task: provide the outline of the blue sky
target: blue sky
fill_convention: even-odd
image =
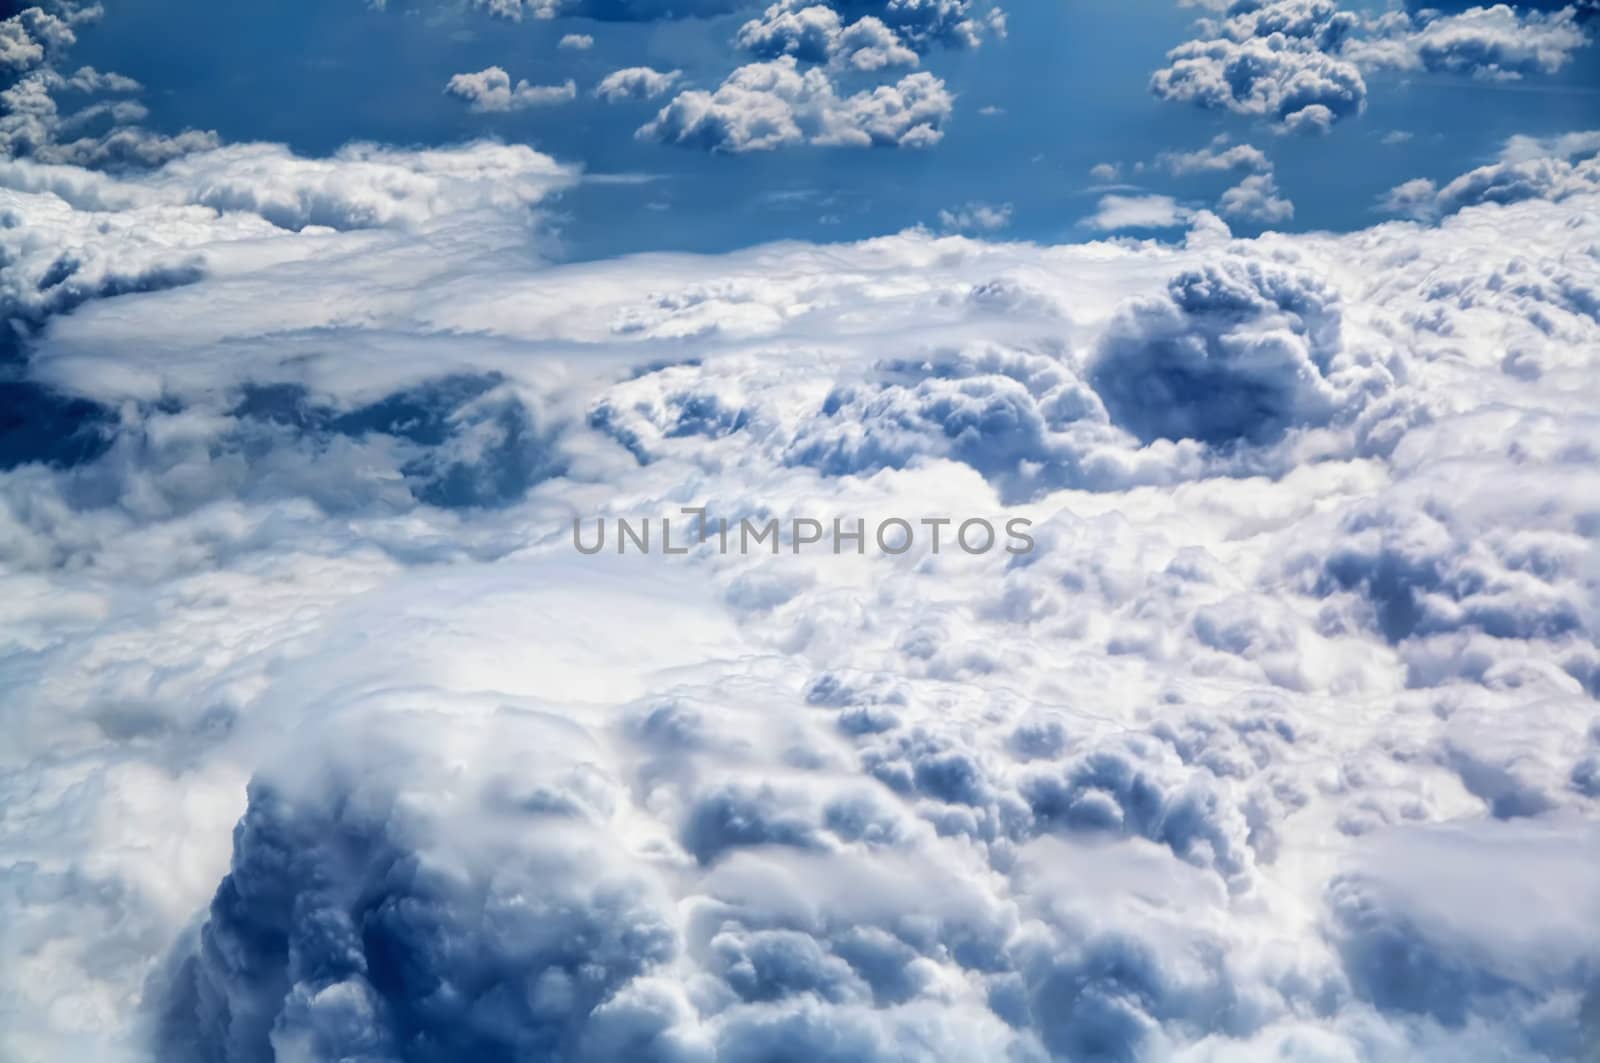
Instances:
[[[1366,112],[1321,136],[1275,134],[1259,119],[1157,99],[1149,79],[1206,11],[1160,0],[1031,2],[1006,7],[1008,33],[987,36],[978,47],[930,49],[922,64],[946,83],[956,102],[941,142],[924,150],[789,147],[740,154],[707,152],[633,137],[667,98],[607,104],[589,92],[611,70],[638,65],[685,71],[685,83],[711,89],[740,61],[731,38],[760,7],[745,7],[717,17],[624,22],[572,17],[511,21],[470,5],[395,2],[379,12],[356,2],[256,5],[132,0],[80,32],[81,61],[126,73],[145,84],[150,128],[172,134],[188,128],[217,130],[226,140],[266,139],[321,154],[353,139],[439,146],[486,135],[524,143],[627,183],[591,182],[563,196],[565,255],[585,259],[642,250],[718,251],[777,239],[850,240],[938,222],[940,212],[971,202],[1012,205],[1007,234],[1040,241],[1080,240],[1099,235],[1081,225],[1102,189],[1089,170],[1098,163],[1122,161],[1127,194],[1170,194],[1186,205],[1209,206],[1240,174],[1131,173],[1165,151],[1195,151],[1220,133],[1265,151],[1295,212],[1273,228],[1349,230],[1373,223],[1380,194],[1412,177],[1446,178],[1488,161],[1511,134],[1547,135],[1587,126],[1600,108],[1600,68],[1589,45],[1556,70],[1507,82],[1436,70],[1370,72]],[[576,100],[501,114],[478,114],[441,90],[453,75],[493,65],[537,85],[576,81]],[[586,51],[558,47],[569,33],[593,37]],[[1256,232],[1263,223],[1245,219],[1235,229]]]

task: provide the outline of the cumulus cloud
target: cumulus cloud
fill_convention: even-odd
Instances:
[[[555,265],[538,257],[542,204],[577,174],[520,144],[409,150],[359,145],[315,159],[272,145],[227,145],[118,175],[26,158],[0,163],[0,294],[17,372],[0,386],[0,675],[7,729],[0,1055],[52,1059],[880,1059],[1573,1057],[1591,1036],[1600,754],[1600,570],[1595,569],[1600,201],[1584,136],[1512,143],[1489,177],[1467,175],[1436,222],[1239,240],[1202,211],[1180,242],[1002,243],[916,230],[866,241]],[[675,518],[687,504],[720,516],[1028,518],[1036,549],[1023,556],[943,551],[724,554],[712,538],[684,555],[576,555],[572,517]],[[759,64],[727,107],[714,141],[901,142],[906,98],[842,96],[790,55]],[[1102,211],[1175,220],[1178,203],[1129,200]]]
[[[1449,14],[1433,9],[1362,17],[1340,8],[1334,0],[1268,0],[1222,6],[1225,18],[1201,20],[1201,35],[1168,52],[1168,65],[1154,73],[1149,87],[1161,98],[1270,119],[1280,131],[1325,133],[1337,122],[1363,113],[1368,91],[1363,74],[1378,71],[1424,71],[1506,80],[1560,71],[1588,41],[1573,7],[1552,12],[1522,11],[1503,3]]]
[[[896,81],[841,98],[825,71],[816,67],[802,70],[794,57],[786,55],[774,60],[749,64],[735,70],[714,92],[691,90],[679,94],[637,133],[640,137],[715,151],[742,152],[806,143],[822,146],[925,148],[940,141],[954,101],[941,80],[921,71]]]
[[[1511,203],[1529,199],[1560,200],[1593,191],[1600,179],[1600,133],[1578,132],[1542,141],[1528,137],[1513,137],[1505,144],[1498,162],[1474,169],[1440,186],[1430,179],[1420,178],[1403,182],[1381,197],[1380,206],[1388,212],[1424,219],[1453,213],[1465,207],[1485,203]]]
[[[492,66],[479,72],[454,75],[447,84],[445,92],[470,102],[470,109],[476,112],[506,112],[567,102],[576,97],[576,84],[570,79],[560,85],[536,86],[520,79],[514,87],[507,72],[500,67]]]
[[[95,8],[63,3],[51,11],[42,6],[24,7],[0,21],[0,70],[16,75],[38,68],[76,42],[73,25],[96,18]]]
[[[798,23],[826,19],[851,23],[867,22],[890,30],[889,35],[921,53],[936,47],[962,48],[979,46],[986,36],[1004,36],[1006,20],[1002,8],[974,0],[843,0],[837,3],[819,4],[804,0],[783,0],[767,9],[766,19],[778,18],[781,12],[796,13]],[[693,0],[688,4],[666,0],[470,0],[473,6],[495,17],[516,21],[576,17],[622,22],[711,17],[740,9],[742,5],[725,0]]]
[[[66,74],[57,68],[77,38],[73,27],[94,21],[102,14],[99,7],[64,2],[27,7],[0,22],[0,72],[12,75],[0,94],[0,156],[108,168],[150,167],[188,153],[218,146],[216,134],[192,130],[173,135],[153,133],[140,126],[148,111],[136,100],[99,100],[62,114],[61,95],[75,102],[85,95],[138,93],[142,88],[137,81],[120,74],[85,66]],[[84,133],[95,125],[103,129],[98,133]]]
[[[594,39],[592,35],[586,34],[569,33],[562,35],[557,46],[563,50],[586,51],[593,47]]]
[[[1205,26],[1214,35],[1186,42],[1168,53],[1169,64],[1152,76],[1150,88],[1160,98],[1272,119],[1282,129],[1298,132],[1325,132],[1336,121],[1363,112],[1368,88],[1358,66],[1338,54],[1358,23],[1354,15],[1340,10],[1331,0],[1274,0],[1258,5],[1235,5],[1224,22]]]
[[[526,20],[549,20],[564,17],[576,17],[618,22],[641,22],[680,18],[708,17],[726,13],[738,6],[728,0],[693,0],[689,3],[660,0],[470,0],[472,5],[494,17],[519,22]]]
[[[995,205],[981,202],[971,202],[952,210],[941,210],[939,214],[939,226],[945,230],[961,232],[979,232],[997,230],[1006,227],[1010,222],[1013,207],[1008,203]]]
[[[739,30],[735,40],[737,46],[765,60],[786,55],[811,63],[830,62],[860,71],[872,71],[894,66],[916,66],[919,61],[917,53],[902,42],[901,38],[878,17],[868,15],[847,24],[834,9],[820,5],[800,6],[792,1],[771,5],[760,18],[749,20]]]
[[[1571,6],[1549,13],[1521,12],[1507,4],[1471,8],[1454,15],[1427,9],[1412,16],[1400,13],[1379,20],[1371,38],[1353,42],[1345,52],[1366,67],[1462,74],[1490,80],[1516,80],[1532,74],[1552,74],[1562,69],[1588,40]]]
[[[1294,217],[1293,203],[1281,195],[1273,175],[1269,173],[1259,173],[1248,176],[1222,194],[1217,208],[1224,217],[1238,218],[1270,224],[1286,221]]]
[[[1133,228],[1167,228],[1182,224],[1189,216],[1187,208],[1181,207],[1173,197],[1155,194],[1139,195],[1112,194],[1101,197],[1096,212],[1084,219],[1083,224],[1105,231]]]
[[[1238,169],[1246,169],[1262,172],[1270,171],[1272,167],[1265,154],[1259,149],[1247,144],[1231,144],[1227,135],[1221,135],[1204,148],[1189,152],[1165,152],[1158,157],[1157,162],[1175,176],[1183,176],[1197,173],[1222,172]]]
[[[780,0],[740,26],[732,43],[759,60],[736,68],[715,91],[691,90],[680,93],[637,133],[639,137],[727,152],[763,151],[789,145],[928,147],[941,139],[954,102],[941,79],[925,73],[915,73],[843,96],[835,80],[920,65],[919,55],[935,47],[977,47],[985,33],[1004,35],[1004,12],[994,7],[980,18],[968,0],[833,6],[801,0]]]
[[[682,75],[678,70],[662,72],[649,67],[631,67],[617,70],[605,76],[595,87],[595,95],[609,102],[616,102],[629,99],[650,99],[666,93],[678,82]]]

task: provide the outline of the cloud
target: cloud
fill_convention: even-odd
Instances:
[[[538,86],[531,85],[525,80],[519,80],[514,87],[505,69],[493,66],[475,73],[455,74],[447,84],[445,92],[468,101],[472,111],[483,113],[498,113],[567,102],[576,98],[576,84],[570,79],[560,85]]]
[[[1259,173],[1248,176],[1222,194],[1217,208],[1224,217],[1239,218],[1271,224],[1290,220],[1294,213],[1293,203],[1281,195],[1273,175],[1269,173]]]
[[[438,1058],[510,1053],[577,1057],[592,1043],[671,1041],[670,1024],[689,1008],[677,994],[645,995],[635,1007],[621,989],[670,963],[682,947],[661,883],[621,853],[602,859],[594,849],[617,794],[580,756],[559,768],[544,757],[538,777],[516,771],[507,756],[519,731],[526,751],[583,738],[572,725],[536,717],[450,734],[445,748],[477,750],[483,780],[483,790],[441,802],[436,775],[449,766],[409,743],[310,772],[304,764],[257,776],[235,838],[231,868],[218,890],[193,954],[179,960],[159,1003],[158,1044],[165,1059],[241,1059],[267,1048],[312,1058],[416,1055]],[[402,711],[390,719],[430,731],[439,719]],[[545,838],[536,848],[515,843],[516,832],[532,829]],[[476,826],[465,836],[451,829],[469,818]],[[326,871],[335,862],[345,873],[333,878]],[[379,767],[404,763],[403,774]]]
[[[558,43],[558,47],[563,50],[584,51],[590,50],[595,42],[593,36],[586,34],[569,33],[563,35]]]
[[[1472,7],[1456,15],[1427,10],[1411,17],[1401,13],[1380,21],[1372,38],[1354,42],[1344,51],[1356,61],[1369,68],[1467,75],[1488,80],[1517,80],[1530,75],[1557,73],[1588,40],[1572,7],[1549,13],[1521,12],[1506,3],[1486,7]]]
[[[1330,885],[1329,900],[1346,968],[1359,995],[1385,1010],[1429,1017],[1449,1026],[1460,1026],[1483,1008],[1496,1008],[1525,1033],[1530,1048],[1554,1058],[1578,1055],[1592,1039],[1594,998],[1571,993],[1596,946],[1589,900],[1597,894],[1589,859],[1600,847],[1592,832],[1579,827],[1565,832],[1535,825],[1487,823],[1399,829],[1380,834],[1359,849],[1352,866]],[[1506,914],[1502,920],[1484,921],[1472,917],[1487,905]]]
[[[573,170],[523,146],[479,142],[462,148],[409,151],[355,143],[326,158],[304,158],[278,145],[243,144],[186,155],[142,176],[123,178],[69,166],[41,164],[23,160],[0,163],[0,179],[9,190],[44,197],[37,203],[64,219],[103,211],[112,215],[109,219],[84,218],[89,225],[120,220],[138,210],[205,207],[217,226],[266,223],[291,230],[320,225],[339,230],[390,227],[423,227],[449,214],[476,208],[514,209],[529,206],[576,179]],[[209,235],[207,225],[195,235]]]
[[[1094,228],[1107,231],[1132,228],[1167,228],[1183,224],[1189,214],[1174,198],[1164,195],[1132,195],[1112,194],[1101,197],[1096,212],[1085,219],[1082,223]]]
[[[979,46],[986,36],[1004,36],[1006,15],[998,6],[987,6],[971,0],[859,0],[823,5],[801,0],[782,0],[767,10],[766,18],[774,18],[778,12],[799,13],[802,21],[826,18],[829,11],[834,19],[849,22],[868,21],[888,28],[892,34],[920,53],[938,47],[962,48]],[[694,0],[688,4],[658,0],[471,0],[473,6],[495,17],[516,21],[574,17],[617,22],[632,22],[713,17],[741,9],[741,5],[725,0]]]
[[[1272,167],[1265,154],[1249,144],[1230,145],[1227,135],[1222,135],[1206,147],[1190,152],[1165,152],[1158,157],[1157,162],[1175,176],[1183,176],[1197,173],[1222,172],[1238,169],[1249,169],[1259,173],[1271,171]]]
[[[617,70],[605,76],[595,87],[595,95],[609,102],[616,102],[629,99],[650,99],[666,93],[681,77],[681,71],[660,72],[648,67],[632,67]]]
[[[65,50],[77,41],[73,27],[75,23],[91,20],[95,14],[93,8],[81,9],[73,5],[60,5],[60,16],[40,6],[24,7],[0,22],[0,68],[13,75],[24,73],[44,65],[49,58]]]
[[[472,5],[494,17],[520,22],[526,19],[541,20],[574,17],[614,22],[643,22],[671,19],[709,17],[726,13],[738,6],[726,0],[694,0],[688,4],[658,0],[471,0]]]
[[[834,81],[920,65],[919,55],[935,47],[976,47],[986,33],[1004,35],[1004,14],[994,7],[980,21],[968,0],[941,0],[866,5],[859,12],[800,0],[780,0],[740,26],[732,43],[759,60],[736,68],[715,91],[683,91],[636,133],[640,138],[729,152],[763,151],[791,145],[928,147],[938,142],[955,103],[941,78],[917,72],[843,96]]]
[[[1511,137],[1501,151],[1501,161],[1474,169],[1446,183],[1442,188],[1429,179],[1412,179],[1393,188],[1380,199],[1380,205],[1385,211],[1417,218],[1432,218],[1457,212],[1465,207],[1486,203],[1511,203],[1533,199],[1558,201],[1593,190],[1600,177],[1600,137],[1593,133],[1573,133],[1544,142],[1528,137]]]
[[[1573,132],[1545,137],[1514,135],[1507,140],[1500,153],[1500,161],[1508,163],[1524,162],[1546,157],[1567,160],[1600,155],[1600,130]]]
[[[864,241],[554,264],[539,256],[544,206],[577,172],[520,144],[409,150],[361,145],[313,158],[270,144],[229,145],[116,175],[33,159],[0,164],[0,290],[16,374],[0,395],[0,660],[11,784],[5,820],[0,1054],[24,1058],[165,1059],[554,1057],[575,1059],[1365,1057],[1575,1056],[1591,1030],[1600,600],[1596,567],[1597,199],[1583,136],[1516,142],[1430,223],[1237,239],[1200,211],[1180,239],[1048,245],[911,231]],[[937,551],[719,554],[714,536],[685,555],[576,555],[572,517],[662,518],[703,503],[710,518],[1028,518],[1037,549],[1023,556]],[[820,139],[856,98],[774,59],[799,136]]]
[[[939,214],[939,225],[946,230],[962,232],[969,231],[992,231],[1006,227],[1010,222],[1012,211],[1011,204],[994,205],[980,202],[971,202],[953,210],[941,210]]]
[[[1201,20],[1201,36],[1168,52],[1169,64],[1152,75],[1151,91],[1161,98],[1273,120],[1280,131],[1325,134],[1335,123],[1364,113],[1368,89],[1363,74],[1386,71],[1421,71],[1502,80],[1559,72],[1588,41],[1573,9],[1521,12],[1506,4],[1471,8],[1454,15],[1430,9],[1413,14],[1401,11],[1365,18],[1339,8],[1333,0],[1268,0],[1227,6],[1223,20]]]
[[[1325,374],[1340,343],[1341,314],[1337,295],[1312,277],[1231,261],[1215,267],[1183,273],[1169,281],[1166,296],[1126,306],[1109,327],[1091,364],[1089,381],[1106,404],[1111,417],[1142,438],[1195,438],[1214,443],[1273,437],[1294,424],[1316,423],[1329,418],[1338,400]]]
[[[1240,7],[1220,25],[1208,25],[1214,36],[1189,41],[1168,53],[1169,64],[1151,77],[1150,90],[1160,98],[1271,119],[1283,130],[1298,132],[1325,132],[1336,121],[1360,114],[1366,107],[1367,86],[1359,68],[1338,53],[1357,25],[1355,16],[1339,10],[1331,0],[1273,0],[1267,3]]]
[[[825,72],[815,67],[802,71],[792,55],[765,62],[748,64],[734,71],[713,93],[697,89],[680,93],[637,133],[641,137],[714,151],[745,152],[805,143],[822,146],[923,148],[939,142],[954,102],[941,80],[922,72],[906,75],[896,83],[840,97]]]
[[[846,24],[832,8],[816,5],[800,7],[790,2],[769,6],[761,18],[749,20],[741,26],[735,39],[738,47],[764,60],[788,55],[805,62],[818,63],[832,62],[839,66],[862,71],[872,71],[894,66],[917,66],[919,61],[917,53],[903,43],[900,37],[879,18],[869,15]]]
[[[112,168],[150,167],[191,152],[217,147],[216,133],[190,130],[175,134],[158,134],[139,127],[149,112],[134,100],[90,102],[64,115],[57,97],[65,95],[69,100],[86,95],[136,93],[142,89],[137,81],[114,72],[104,72],[85,66],[67,75],[55,68],[77,39],[73,27],[94,21],[102,14],[99,7],[57,2],[50,10],[34,5],[0,21],[0,71],[11,75],[0,94],[0,154],[7,158],[28,157],[48,162]],[[103,133],[83,135],[84,129],[101,124]]]
[[[851,1],[837,5],[841,11],[880,21],[918,52],[925,52],[936,46],[955,48],[979,47],[986,35],[1005,36],[1005,14],[998,5],[986,7],[971,0],[881,0]]]

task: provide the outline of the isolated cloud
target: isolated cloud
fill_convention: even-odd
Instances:
[[[522,79],[513,86],[509,75],[503,68],[493,66],[475,73],[455,74],[447,84],[445,92],[468,101],[475,112],[506,112],[567,102],[576,97],[576,84],[570,79],[560,85],[535,86]]]
[[[1359,22],[1352,14],[1339,10],[1331,0],[1273,0],[1264,4],[1235,5],[1221,25],[1208,25],[1214,36],[1188,41],[1168,53],[1169,64],[1151,77],[1150,90],[1161,98],[1271,119],[1284,129],[1297,132],[1325,132],[1336,121],[1360,114],[1366,107],[1367,86],[1359,68],[1338,54]]]
[[[1085,219],[1083,223],[1093,228],[1106,231],[1134,228],[1168,228],[1182,224],[1189,216],[1187,209],[1180,206],[1173,197],[1155,194],[1139,195],[1110,194],[1100,198],[1096,212]]]
[[[841,97],[823,69],[814,67],[802,71],[794,57],[786,55],[772,61],[748,64],[735,70],[713,93],[695,89],[680,93],[637,133],[640,137],[715,151],[742,152],[805,143],[823,146],[865,147],[872,146],[924,148],[940,141],[954,102],[941,80],[922,72],[907,75],[895,83]]]
[[[628,99],[650,99],[662,95],[671,89],[681,77],[681,71],[661,72],[649,67],[633,67],[616,70],[606,76],[595,86],[595,95],[610,102],[615,102]]]
[[[1009,204],[990,204],[979,202],[971,202],[952,210],[941,210],[939,214],[939,225],[946,230],[960,232],[978,232],[998,230],[1009,225],[1013,207]]]
[[[569,33],[563,35],[558,43],[558,47],[564,50],[587,51],[593,47],[594,39],[592,35],[584,34]]]
[[[1273,169],[1265,154],[1259,149],[1247,144],[1232,144],[1225,133],[1205,147],[1191,152],[1165,152],[1159,156],[1157,162],[1175,176],[1184,176],[1197,173],[1220,172],[1242,169],[1265,172]]]
[[[472,5],[495,17],[517,22],[525,20],[548,20],[563,17],[577,17],[616,22],[642,22],[670,19],[707,17],[723,14],[738,7],[729,0],[693,0],[688,4],[661,0],[471,0]]]
[[[834,9],[819,5],[801,6],[787,2],[771,5],[760,18],[747,21],[740,29],[735,39],[737,47],[765,60],[787,55],[806,62],[820,63],[830,62],[860,71],[872,71],[894,66],[917,66],[918,54],[903,43],[900,37],[879,18],[868,16],[846,23]]]
[[[1271,173],[1258,173],[1246,177],[1238,184],[1225,191],[1219,201],[1218,210],[1224,217],[1239,218],[1271,224],[1286,221],[1293,217],[1294,209],[1292,202],[1280,194],[1275,178]]]

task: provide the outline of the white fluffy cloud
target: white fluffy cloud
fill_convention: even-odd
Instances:
[[[1281,195],[1272,173],[1256,173],[1248,176],[1222,194],[1217,208],[1224,217],[1237,218],[1271,224],[1286,221],[1294,217],[1293,203]]]
[[[1182,207],[1172,196],[1153,194],[1135,195],[1107,194],[1099,200],[1096,211],[1084,220],[1084,224],[1100,230],[1109,231],[1132,228],[1165,228],[1182,224],[1189,216],[1189,209]]]
[[[1344,51],[1367,67],[1463,74],[1490,80],[1515,80],[1531,74],[1552,74],[1563,68],[1588,41],[1572,6],[1551,13],[1521,12],[1506,3],[1485,7],[1473,7],[1453,15],[1427,9],[1413,16],[1398,12],[1378,20],[1371,38],[1353,42]]]
[[[1333,122],[1359,113],[1365,108],[1367,88],[1359,67],[1338,55],[1358,21],[1330,0],[1271,0],[1261,4],[1233,5],[1222,24],[1206,23],[1202,28],[1210,35],[1187,42],[1169,52],[1169,64],[1152,76],[1151,90],[1162,98],[1271,119],[1284,129],[1299,132],[1326,132]]]
[[[1152,76],[1151,91],[1163,98],[1270,119],[1283,131],[1325,133],[1337,122],[1363,113],[1368,90],[1363,74],[1378,70],[1416,70],[1505,80],[1561,70],[1588,41],[1573,7],[1553,12],[1521,11],[1505,3],[1449,14],[1428,8],[1413,14],[1399,11],[1368,18],[1340,8],[1335,0],[1254,0],[1222,6],[1225,18],[1201,20],[1201,35],[1170,51],[1167,65]]]
[[[1187,152],[1176,151],[1163,153],[1157,160],[1158,164],[1176,176],[1246,169],[1258,172],[1268,172],[1273,168],[1265,153],[1250,144],[1232,144],[1228,136],[1223,134],[1214,139],[1212,143],[1203,148]]]
[[[836,79],[860,80],[861,75],[891,76],[895,69],[920,65],[919,54],[935,47],[977,47],[986,34],[1005,35],[1004,13],[996,6],[980,16],[969,0],[913,0],[840,7],[800,0],[780,0],[740,26],[732,43],[759,60],[736,68],[715,91],[683,91],[638,132],[638,136],[715,151],[743,152],[792,145],[929,147],[940,139],[955,102],[942,80],[927,73],[912,74],[846,95],[837,88]]]
[[[522,79],[513,86],[509,74],[501,67],[491,66],[481,71],[454,75],[446,85],[445,92],[468,101],[474,112],[504,112],[567,102],[576,98],[576,83],[570,79],[559,85],[534,86]]]
[[[527,20],[549,20],[564,17],[576,17],[625,22],[639,22],[681,18],[716,16],[727,12],[738,6],[730,0],[695,0],[685,3],[680,0],[469,0],[472,5],[495,17],[516,22]]]
[[[1590,1039],[1600,770],[1600,518],[1600,318],[1600,182],[1581,136],[1509,145],[1494,174],[1465,180],[1438,223],[1238,240],[1203,212],[1180,243],[1001,244],[915,231],[858,243],[552,265],[538,259],[539,205],[576,175],[526,147],[484,143],[428,152],[358,146],[315,160],[269,145],[231,145],[122,177],[30,160],[0,165],[0,298],[28,360],[0,397],[0,670],[5,816],[0,818],[0,1055],[28,1059],[879,1059],[1580,1057]],[[1038,544],[1030,555],[720,554],[580,557],[570,543],[574,516],[676,517],[686,504],[718,517],[1028,517]],[[756,65],[722,115],[715,140],[904,138],[911,93],[840,97],[789,58]],[[1101,206],[1176,221],[1171,201]]]
[[[0,76],[9,75],[0,94],[0,158],[30,157],[41,161],[93,166],[153,166],[188,153],[217,147],[219,141],[214,133],[193,130],[173,135],[156,134],[139,126],[148,111],[134,99],[88,101],[78,110],[63,114],[56,96],[119,95],[139,92],[142,86],[129,77],[88,67],[65,73],[57,67],[77,38],[73,28],[97,20],[101,7],[62,0],[42,4],[27,7],[0,21]],[[103,123],[104,131],[94,135],[83,131],[96,123]]]
[[[1426,178],[1412,179],[1390,190],[1381,200],[1381,206],[1389,212],[1424,219],[1453,213],[1465,207],[1485,203],[1511,203],[1529,199],[1561,200],[1590,192],[1600,174],[1600,131],[1586,131],[1550,138],[1513,137],[1507,142],[1498,161],[1470,171],[1440,186]]]
[[[649,67],[631,67],[617,70],[605,76],[597,85],[594,91],[597,96],[610,102],[628,99],[651,99],[666,93],[681,79],[681,71],[676,70],[663,72]]]
[[[675,97],[638,131],[640,137],[716,151],[743,152],[803,143],[849,147],[883,146],[921,148],[939,142],[954,102],[942,81],[923,71],[907,75],[897,82],[841,97],[823,68],[801,69],[795,57],[786,55],[770,61],[747,64],[734,71],[715,91],[689,90]]]
[[[800,6],[791,0],[768,7],[762,17],[746,21],[734,39],[738,47],[764,59],[788,55],[812,63],[831,62],[841,67],[862,71],[872,71],[895,66],[917,66],[919,60],[916,52],[902,42],[901,38],[879,18],[868,15],[847,24],[834,9],[819,5]]]

